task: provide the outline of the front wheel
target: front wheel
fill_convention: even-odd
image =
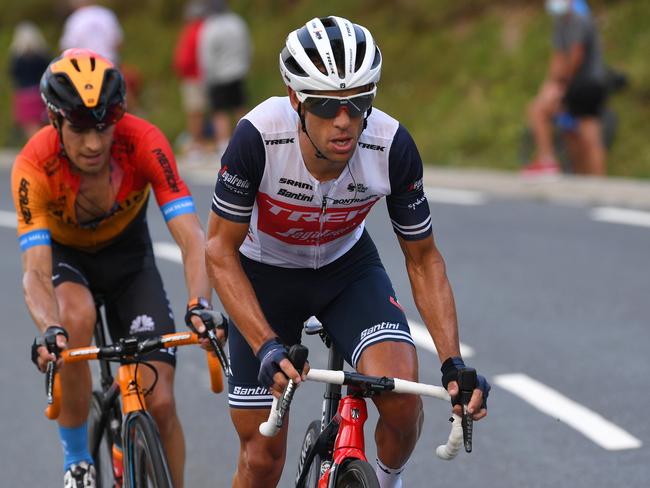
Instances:
[[[124,480],[126,488],[172,488],[173,484],[166,459],[155,423],[148,413],[139,411],[133,414],[127,419],[124,443],[125,469]]]
[[[89,440],[89,448],[93,458],[96,471],[96,488],[113,488],[117,485],[114,473],[113,444],[122,445],[119,439],[121,423],[121,415],[118,402],[111,405],[104,405],[103,394],[95,390],[92,395],[88,424]]]
[[[344,463],[339,469],[335,486],[337,488],[380,488],[375,472],[369,463],[363,460],[355,459]]]
[[[310,464],[305,466],[307,456],[309,452],[313,447],[321,432],[321,422],[318,420],[314,420],[309,425],[304,437],[300,453],[299,467],[296,476],[296,486],[302,488],[317,488],[320,475],[320,471],[322,460],[320,454],[315,454]],[[304,470],[308,470],[304,478],[304,484],[298,485],[298,481],[301,477]]]

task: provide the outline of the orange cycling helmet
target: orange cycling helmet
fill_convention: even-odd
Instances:
[[[49,109],[59,116],[59,122],[63,116],[73,125],[82,128],[95,128],[100,130],[117,122],[124,114],[126,107],[126,91],[123,75],[110,61],[88,49],[68,49],[50,63],[40,81],[41,96]]]

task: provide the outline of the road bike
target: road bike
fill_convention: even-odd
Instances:
[[[129,337],[120,339],[114,344],[107,345],[105,321],[98,304],[97,311],[98,320],[94,332],[95,346],[76,348],[62,351],[50,350],[62,358],[64,364],[98,359],[100,368],[100,389],[93,391],[88,421],[89,439],[89,448],[93,458],[97,477],[97,488],[112,488],[116,487],[137,488],[145,487],[171,488],[173,484],[166,457],[160,439],[156,423],[146,409],[145,397],[155,388],[157,373],[156,368],[145,360],[148,352],[199,343],[200,337],[194,332],[181,332],[146,338]],[[207,353],[208,365],[212,392],[218,393],[223,390],[222,370],[229,376],[230,370],[227,358],[216,337],[216,328],[222,327],[227,319],[222,314],[205,310],[196,310],[194,314],[200,316],[206,326],[206,335],[215,354]],[[46,384],[47,404],[45,415],[50,419],[56,419],[60,412],[61,393],[60,378],[56,373],[55,362],[50,362],[46,372]],[[140,366],[149,367],[154,373],[154,383],[146,390],[142,388]],[[112,376],[110,362],[120,362],[116,379]]]
[[[297,488],[380,488],[375,473],[365,455],[364,424],[367,419],[367,411],[365,399],[386,392],[416,394],[451,401],[447,391],[441,387],[394,378],[368,376],[363,374],[342,371],[344,359],[336,349],[318,320],[307,320],[305,324],[305,332],[309,335],[318,334],[329,349],[328,370],[310,369],[305,379],[326,383],[321,420],[313,420],[309,425],[303,440],[295,483]],[[463,406],[464,413],[462,417],[455,415],[451,417],[452,427],[447,442],[436,449],[437,457],[446,460],[454,459],[463,444],[467,453],[472,451],[473,426],[472,417],[467,411],[467,404],[476,385],[476,371],[466,367],[459,375],[460,401]],[[260,425],[259,430],[262,435],[273,437],[280,429],[295,392],[295,384],[291,380],[279,400],[275,398],[267,421]],[[307,348],[301,345],[293,345],[288,355],[298,371],[302,371],[308,354]],[[341,396],[341,385],[348,385],[346,396]]]

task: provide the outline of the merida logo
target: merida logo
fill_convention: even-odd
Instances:
[[[25,224],[31,224],[32,217],[31,212],[28,206],[29,204],[29,181],[24,178],[22,178],[20,182],[19,189],[19,204],[20,210],[24,220]]]

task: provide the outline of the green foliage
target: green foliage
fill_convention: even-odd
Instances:
[[[287,33],[312,17],[332,14],[346,16],[369,27],[380,44],[384,57],[384,69],[376,105],[395,116],[411,131],[426,162],[454,166],[516,168],[519,164],[517,151],[524,124],[526,105],[534,95],[546,70],[550,49],[550,21],[544,13],[541,0],[361,0],[354,2],[339,0],[231,0],[231,6],[249,21],[255,44],[253,68],[248,81],[251,105],[286,91],[277,71],[277,58]],[[650,48],[650,32],[647,28],[650,6],[647,0],[595,0],[590,2],[596,11],[608,63],[630,74],[631,88],[611,99],[620,119],[619,135],[609,158],[609,172],[616,175],[650,177],[650,144],[645,136],[649,126],[650,86],[650,65],[645,61]],[[141,99],[142,111],[172,139],[184,128],[177,83],[171,68],[173,48],[182,22],[183,0],[114,0],[109,4],[118,12],[125,31],[124,62],[138,67],[144,79],[144,89]],[[54,47],[67,12],[62,3],[48,0],[3,0],[4,7],[0,24],[0,86],[7,86],[7,49],[15,22],[27,18],[37,21]],[[11,142],[10,90],[0,92],[0,146]]]

